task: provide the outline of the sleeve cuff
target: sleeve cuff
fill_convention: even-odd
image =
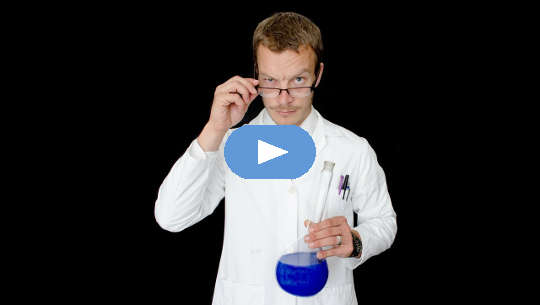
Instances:
[[[217,156],[218,152],[218,151],[209,152],[205,152],[201,147],[197,139],[195,139],[191,144],[187,151],[190,157],[197,160],[202,160],[211,159]]]
[[[356,231],[359,233],[361,241],[362,241],[362,252],[360,256],[361,257],[356,257],[344,258],[346,267],[352,270],[353,270],[364,262],[366,257],[366,252],[368,241],[366,233],[363,231],[361,226],[359,226],[352,229]]]

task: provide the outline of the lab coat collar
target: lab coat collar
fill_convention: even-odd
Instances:
[[[320,114],[312,105],[311,111],[307,118],[302,123],[300,127],[307,131],[312,137],[316,147],[317,155],[323,149],[326,144],[326,121]],[[249,124],[252,125],[276,125],[276,124],[268,113],[265,107]]]

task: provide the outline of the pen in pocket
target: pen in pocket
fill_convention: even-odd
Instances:
[[[345,199],[345,195],[347,195],[345,193],[348,186],[349,175],[345,175],[344,181],[342,186],[341,189],[343,190],[343,194],[342,199]]]

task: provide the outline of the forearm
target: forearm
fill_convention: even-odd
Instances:
[[[205,154],[194,140],[186,152],[174,165],[160,187],[155,206],[155,216],[156,220],[161,227],[169,231],[176,232],[180,231],[190,226],[199,221],[213,211],[223,196],[223,176],[219,166],[216,166],[216,162],[219,162],[217,153]]]
[[[218,150],[220,145],[222,142],[227,130],[220,130],[214,127],[212,123],[208,122],[205,126],[197,139],[200,146],[205,152],[214,152]]]

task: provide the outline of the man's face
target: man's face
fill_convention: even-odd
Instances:
[[[311,48],[303,46],[299,48],[298,52],[287,50],[279,53],[273,52],[263,45],[259,45],[257,52],[258,66],[259,74],[258,78],[260,87],[286,88],[297,87],[310,87],[316,82],[317,87],[323,71],[323,64],[321,63],[319,78],[315,80],[315,53]],[[273,98],[263,97],[263,102],[265,107],[272,118],[278,125],[300,125],[309,114],[311,109],[313,94],[300,98],[291,96],[283,89],[278,97]]]

